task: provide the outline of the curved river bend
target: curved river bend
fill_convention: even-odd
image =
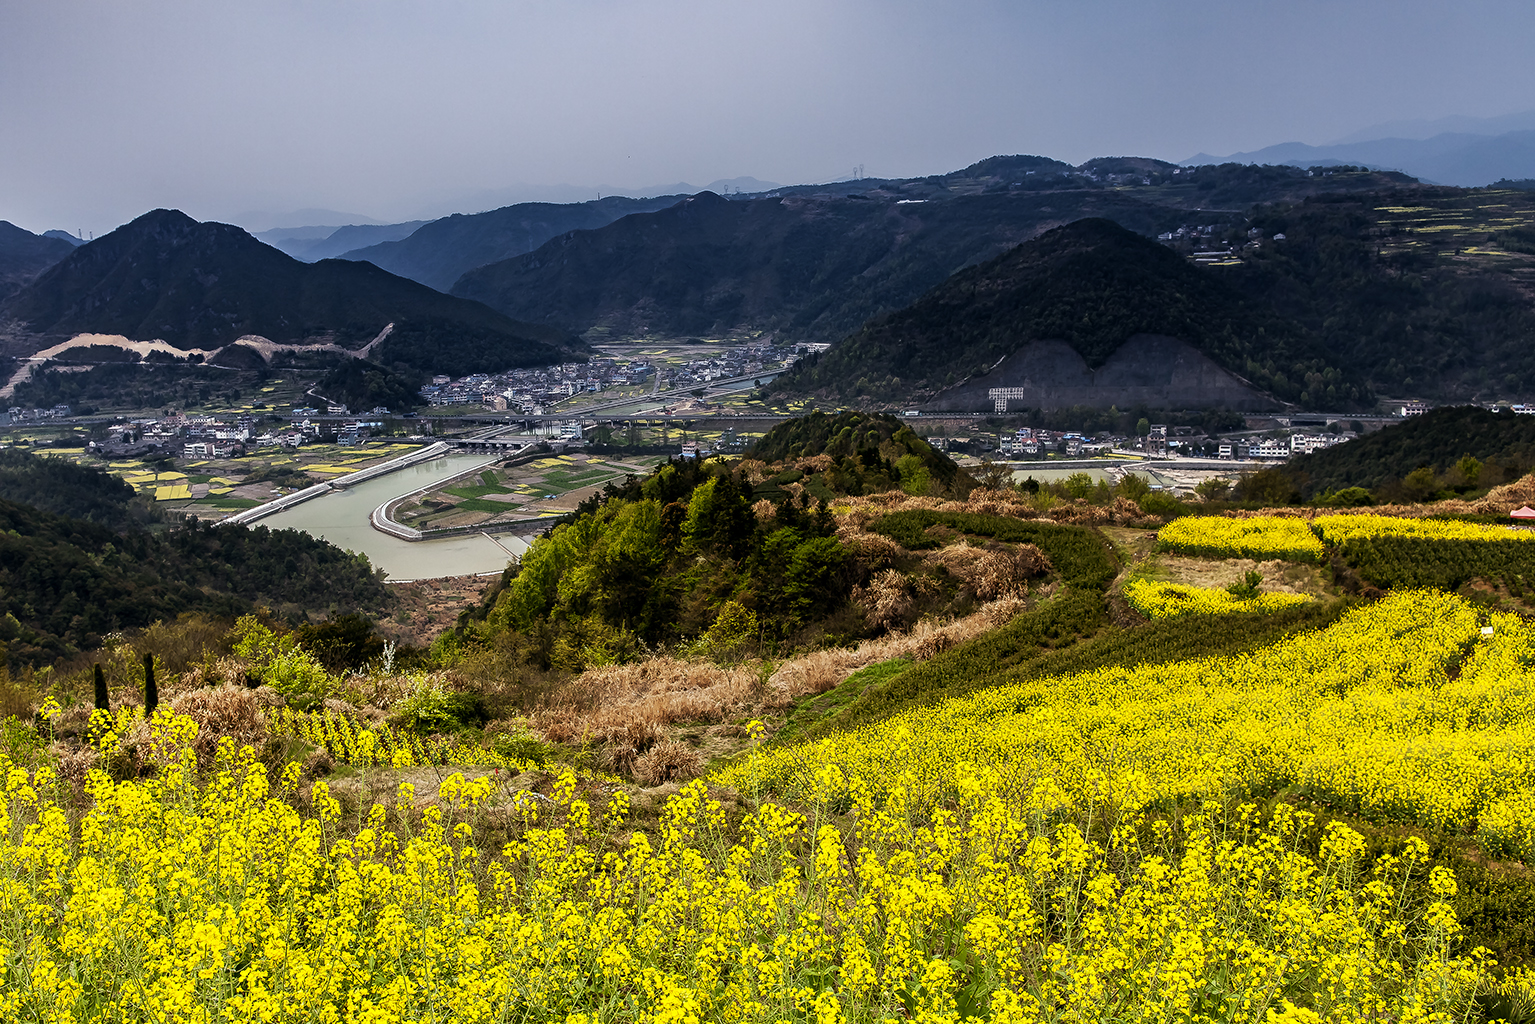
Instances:
[[[375,568],[382,568],[392,580],[409,580],[502,571],[509,560],[508,549],[519,555],[528,548],[524,541],[508,534],[498,534],[495,541],[479,534],[437,540],[407,541],[374,530],[368,520],[373,510],[391,498],[443,482],[487,462],[485,455],[446,455],[325,495],[258,521],[254,526],[297,529],[351,551],[366,555]]]

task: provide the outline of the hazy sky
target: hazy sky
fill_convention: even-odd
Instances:
[[[1078,162],[1093,156],[1134,154],[1173,159],[1254,149],[1284,141],[1325,143],[1379,121],[1459,115],[1490,116],[1535,108],[1535,3],[1362,0],[1224,2],[792,0],[744,4],[721,0],[240,0],[0,0],[0,217],[36,231],[57,227],[102,232],[155,206],[177,207],[200,219],[233,219],[244,211],[321,207],[392,220],[438,214],[519,183],[628,187],[749,175],[786,184],[839,179],[861,163],[872,177],[943,172],[997,153],[1036,153]]]

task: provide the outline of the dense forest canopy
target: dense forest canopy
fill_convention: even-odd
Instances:
[[[155,533],[131,522],[134,495],[121,481],[102,472],[13,451],[0,452],[0,598],[0,635],[10,664],[45,664],[77,650],[95,648],[105,634],[143,627],[190,611],[232,616],[263,606],[298,620],[312,614],[383,610],[390,601],[380,575],[365,560],[298,531],[186,523]],[[13,499],[14,494],[72,514],[49,511]]]
[[[1350,488],[1374,489],[1398,483],[1418,471],[1428,471],[1430,481],[1435,475],[1459,477],[1453,481],[1461,490],[1491,487],[1514,480],[1535,468],[1535,416],[1488,410],[1473,406],[1441,407],[1343,444],[1296,457],[1272,472],[1288,477],[1303,498]],[[1402,494],[1417,501],[1432,494]],[[1475,461],[1477,467],[1462,463],[1466,458]]]
[[[1244,255],[1244,264],[1223,275],[1236,290],[1279,311],[1316,343],[1333,353],[1350,378],[1359,377],[1376,393],[1490,399],[1535,394],[1535,353],[1527,341],[1535,332],[1535,306],[1530,299],[1531,254],[1535,254],[1535,204],[1526,193],[1420,188],[1379,195],[1314,197],[1300,204],[1262,206],[1252,213],[1253,230],[1266,239],[1282,233],[1283,244],[1269,242]],[[1319,407],[1338,407],[1345,396],[1305,377]]]
[[[767,644],[807,642],[811,637],[864,635],[872,627],[850,598],[877,567],[840,542],[829,504],[839,496],[869,494],[900,488],[914,494],[957,494],[976,486],[966,473],[889,415],[848,412],[834,417],[819,413],[779,425],[742,461],[674,459],[643,479],[632,477],[584,503],[575,519],[537,540],[502,587],[480,608],[470,632],[481,641],[512,633],[527,639],[530,657],[544,666],[572,668],[630,657],[648,645],[722,642],[721,631]],[[957,583],[936,584],[931,596],[939,607],[957,596]]]

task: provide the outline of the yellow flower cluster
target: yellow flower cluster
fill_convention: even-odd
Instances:
[[[1215,557],[1240,557],[1258,560],[1278,559],[1301,562],[1320,562],[1325,548],[1305,521],[1298,518],[1269,516],[1246,519],[1211,516],[1177,518],[1158,532],[1158,548],[1179,553]]]
[[[1325,828],[1280,800],[1269,813],[1226,798],[1295,786],[1366,813],[1436,823],[1528,820],[1535,744],[1526,654],[1535,630],[1500,616],[1486,636],[1472,607],[1446,593],[1398,593],[1319,630],[1241,657],[1086,673],[1007,687],[911,712],[837,740],[751,754],[715,779],[795,798],[733,806],[699,779],[672,797],[645,831],[631,831],[629,799],[620,790],[605,801],[566,771],[548,796],[510,790],[499,776],[449,777],[424,811],[407,784],[392,805],[344,807],[321,780],[305,793],[295,763],[275,783],[250,751],[223,747],[213,774],[201,782],[180,719],[157,717],[164,757],[153,777],[122,782],[92,771],[81,807],[50,768],[28,771],[0,757],[0,1021],[396,1024],[816,1021],[820,1024],[1143,1021],[1463,1021],[1493,981],[1485,953],[1459,953],[1455,876],[1431,864],[1423,841],[1371,862],[1362,836],[1336,821]],[[374,763],[366,735],[347,724],[358,761]]]
[[[1123,594],[1130,605],[1146,616],[1153,618],[1187,614],[1221,614],[1239,612],[1270,612],[1307,602],[1312,599],[1305,595],[1273,592],[1262,593],[1252,598],[1240,598],[1222,588],[1205,588],[1137,578],[1125,584]]]
[[[384,724],[364,728],[347,718],[329,712],[307,713],[284,707],[268,713],[265,720],[269,734],[281,738],[297,739],[326,750],[342,764],[401,768],[419,766],[491,767],[506,769],[515,773],[538,769],[540,765],[465,741],[460,738],[423,737],[407,730],[396,730]]]
[[[226,749],[220,771],[202,788],[192,782],[190,757],[145,782],[115,782],[98,771],[86,783],[92,806],[77,826],[57,800],[58,778],[0,763],[5,798],[0,818],[0,1019],[63,1022],[567,1022],[839,1021],[1000,1022],[1142,1020],[1384,1019],[1449,1023],[1490,980],[1484,957],[1455,957],[1454,876],[1425,868],[1426,845],[1415,841],[1401,857],[1367,863],[1361,836],[1330,825],[1317,860],[1300,851],[1312,820],[1282,804],[1266,824],[1251,806],[1231,820],[1219,806],[1185,817],[1176,854],[1159,826],[1105,803],[1102,821],[1062,814],[1062,792],[1046,784],[1011,792],[998,772],[958,763],[951,809],[926,809],[901,787],[878,793],[828,768],[815,778],[816,799],[802,814],[768,802],[727,831],[725,810],[695,781],[667,804],[654,836],[620,833],[626,803],[615,798],[599,818],[563,777],[550,800],[516,800],[524,826],[498,855],[475,846],[476,822],[497,783],[450,776],[433,807],[415,813],[408,785],[394,807],[376,805],[352,824],[321,781],[310,795],[311,815],[295,808],[296,765],[274,790],[259,762]]]
[[[994,765],[1006,788],[1030,788],[1047,780],[1068,804],[1105,799],[1137,810],[1193,800],[1263,797],[1291,788],[1362,815],[1449,828],[1477,827],[1488,844],[1535,863],[1535,830],[1528,824],[1535,799],[1535,692],[1526,653],[1535,642],[1535,629],[1514,616],[1494,616],[1491,635],[1483,635],[1476,610],[1458,597],[1438,591],[1402,591],[1351,612],[1335,624],[1242,656],[1098,670],[992,688],[962,699],[910,710],[857,732],[762,754],[722,771],[720,781],[802,795],[814,790],[815,766],[833,766],[847,778],[881,790],[901,787],[927,801],[953,800],[955,766],[961,762]]]
[[[1480,540],[1535,541],[1535,531],[1519,530],[1503,525],[1482,524],[1458,521],[1364,515],[1339,515],[1320,516],[1313,521],[1313,529],[1322,540],[1331,545],[1341,545],[1357,537],[1399,536],[1443,540]]]
[[[1267,824],[1248,806],[1233,821],[1219,808],[1187,816],[1176,855],[1155,825],[1105,804],[1103,822],[1061,815],[1061,794],[1047,785],[1010,793],[997,772],[956,764],[954,807],[927,811],[900,788],[878,795],[830,770],[815,780],[819,796],[849,802],[859,826],[838,828],[834,805],[818,800],[803,815],[769,802],[743,819],[732,842],[723,808],[695,781],[668,803],[654,837],[616,832],[625,808],[616,798],[598,823],[568,776],[550,801],[519,801],[526,827],[497,856],[474,845],[474,821],[496,784],[449,777],[436,805],[416,814],[408,790],[394,807],[375,806],[352,827],[321,781],[307,817],[273,791],[259,763],[226,753],[223,769],[203,788],[191,784],[190,760],[145,783],[90,777],[91,808],[76,828],[55,799],[56,777],[3,766],[6,847],[0,853],[0,1015],[4,1020],[257,1022],[726,1021],[1041,1021],[1266,1019],[1452,1021],[1489,979],[1483,957],[1455,957],[1454,878],[1440,868],[1427,873],[1423,843],[1370,865],[1357,833],[1331,825],[1317,860],[1300,851],[1311,819],[1282,805]]]

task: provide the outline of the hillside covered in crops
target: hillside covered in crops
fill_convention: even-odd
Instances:
[[[676,460],[597,495],[543,537],[426,649],[403,647],[362,616],[298,619],[255,608],[164,617],[45,667],[15,666],[0,682],[0,1019],[78,1021],[1445,1021],[1525,1020],[1535,1000],[1535,537],[1494,516],[1535,498],[1535,478],[1413,506],[1268,508],[1153,494],[1139,477],[1014,487],[999,473],[968,474],[889,417],[850,413],[787,422],[740,459]]]

